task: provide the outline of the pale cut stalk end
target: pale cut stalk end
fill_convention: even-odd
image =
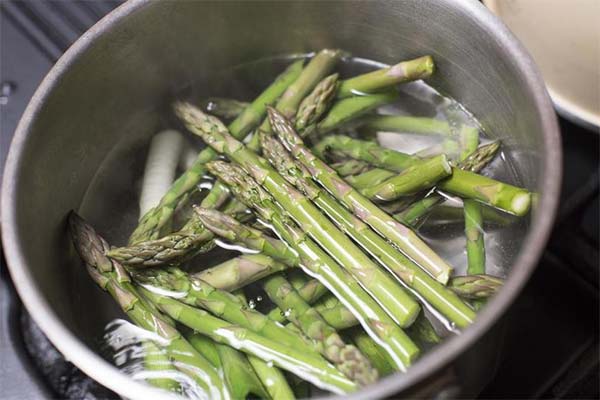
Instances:
[[[529,209],[531,204],[531,193],[520,193],[515,195],[511,202],[511,206],[512,210],[516,215],[521,216],[525,215]]]

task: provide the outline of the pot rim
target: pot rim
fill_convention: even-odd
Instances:
[[[530,229],[526,237],[527,246],[522,249],[503,288],[479,315],[474,324],[459,335],[439,345],[436,350],[425,355],[403,375],[393,374],[355,393],[345,397],[350,399],[387,397],[402,391],[423,380],[448,364],[484,334],[506,310],[522,289],[535,268],[549,235],[557,208],[562,172],[560,136],[555,113],[540,73],[526,50],[502,22],[477,1],[443,0],[454,7],[461,8],[487,30],[496,32],[496,39],[512,56],[534,98],[543,130],[543,151],[545,155],[541,182],[544,192],[539,201],[538,210],[545,210],[534,214]],[[174,398],[165,392],[133,380],[99,355],[80,340],[64,325],[38,290],[37,286],[27,268],[16,219],[18,204],[14,191],[19,178],[23,152],[30,134],[33,122],[62,77],[81,54],[86,52],[96,38],[111,30],[112,26],[151,3],[151,0],[130,0],[109,13],[79,38],[55,64],[39,86],[28,105],[19,123],[12,141],[5,168],[0,202],[1,230],[4,251],[11,276],[17,291],[29,313],[59,351],[85,373],[106,387],[128,398]]]

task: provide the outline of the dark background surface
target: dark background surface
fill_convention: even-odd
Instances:
[[[599,365],[598,330],[599,323],[598,282],[599,265],[598,248],[599,219],[598,204],[599,134],[573,124],[561,118],[564,158],[564,177],[560,213],[550,242],[533,277],[513,307],[503,351],[503,357],[491,382],[481,394],[480,398],[598,398]],[[58,58],[86,29],[120,3],[115,1],[1,1],[0,13],[0,171],[1,175],[11,139],[19,119],[40,81]],[[56,352],[23,309],[13,289],[2,257],[0,352],[2,398],[104,398],[113,396],[79,371]]]

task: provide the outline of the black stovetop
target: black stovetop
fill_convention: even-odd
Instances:
[[[547,248],[533,277],[514,305],[505,339],[503,357],[494,378],[481,394],[479,398],[599,398],[599,364],[598,349],[599,305],[598,295],[599,261],[599,134],[575,125],[561,118],[564,158],[564,178],[559,216]],[[1,40],[0,45],[0,178],[14,129],[23,111],[37,86],[51,66],[76,38],[120,2],[114,1],[2,1],[0,15]],[[112,398],[112,394],[79,371],[55,350],[22,307],[14,291],[6,269],[1,268],[0,307],[1,313],[0,346],[2,398],[14,399],[35,398],[62,398],[77,399]]]

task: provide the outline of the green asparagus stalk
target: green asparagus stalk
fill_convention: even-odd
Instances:
[[[431,223],[445,225],[455,223],[465,224],[464,208],[452,205],[438,205],[432,213]],[[508,226],[517,222],[518,221],[518,217],[503,212],[494,208],[488,207],[482,204],[478,203],[481,208],[482,218],[483,224],[495,227],[501,227]]]
[[[292,266],[299,265],[308,273],[316,278],[333,293],[344,302],[344,305],[350,309],[370,336],[388,352],[398,368],[404,370],[418,355],[418,350],[407,337],[404,333],[385,312],[377,302],[370,297],[364,289],[311,239],[280,211],[279,205],[275,204],[272,197],[253,179],[244,172],[241,168],[231,164],[216,161],[208,165],[211,173],[227,184],[238,199],[254,209],[258,215],[273,226],[274,231],[298,253],[297,260],[291,260],[287,257],[279,259],[280,252],[274,252],[268,255]]]
[[[319,83],[333,68],[342,55],[342,51],[325,49],[315,55],[303,70],[301,74],[298,78],[283,94],[277,103],[276,108],[285,115],[291,118],[295,115],[302,101]],[[256,150],[259,146],[258,135],[254,135],[248,145],[249,149]],[[265,119],[257,131],[270,132],[270,126],[267,118]]]
[[[333,135],[323,138],[313,149],[314,153],[323,159],[328,151],[335,151],[340,152],[351,158],[367,162],[374,166],[396,172],[401,172],[410,167],[418,163],[420,159],[414,156],[383,147],[376,143],[352,138],[340,135]]]
[[[386,311],[402,326],[411,324],[418,312],[418,304],[411,299],[410,304],[406,301],[408,297],[395,280],[381,270],[346,236],[327,220],[309,200],[294,189],[263,159],[259,157],[230,135],[225,127],[217,118],[207,115],[191,105],[179,103],[176,107],[176,111],[191,132],[199,135],[213,148],[227,155],[232,159],[246,168],[267,190],[310,236],[335,257],[345,269],[360,282],[382,305]],[[274,129],[277,122],[270,118],[271,125]],[[278,112],[270,107],[270,116]]]
[[[301,298],[309,304],[312,304],[324,295],[329,292],[326,286],[324,286],[318,279],[311,278],[300,270],[296,270],[303,273],[301,274],[306,278],[301,281],[298,279],[294,280],[294,274],[288,274],[288,279]],[[282,311],[280,308],[276,307],[268,313],[268,317],[273,320],[282,323],[286,321],[285,311]]]
[[[360,174],[353,176],[345,177],[345,181],[358,190],[362,190],[381,183],[397,175],[397,173],[382,169],[376,168]]]
[[[187,171],[176,180],[157,206],[150,210],[142,217],[138,226],[131,235],[129,242],[131,244],[158,238],[162,227],[169,223],[175,210],[195,187],[205,174],[205,163],[214,159],[217,155],[212,149],[206,148],[198,154],[196,161]],[[302,68],[303,61],[297,61],[291,65],[229,125],[230,132],[236,137],[242,139],[266,116],[266,105],[272,103],[283,94],[290,85],[295,82],[300,75]]]
[[[201,107],[207,112],[220,118],[231,119],[238,117],[251,103],[244,102],[235,99],[227,98],[212,97],[205,100],[201,103]]]
[[[330,168],[323,162],[311,153],[296,133],[289,129],[279,129],[277,133],[282,142],[288,149],[330,193],[340,201],[358,217],[386,238],[396,245],[408,256],[420,266],[430,273],[433,277],[442,283],[446,283],[452,268],[443,260],[423,241],[410,229],[399,223],[346,183]],[[269,109],[270,116],[275,114]]]
[[[441,339],[433,327],[429,320],[422,311],[415,322],[407,331],[411,338],[422,347],[427,347],[427,345],[431,345],[436,344],[441,342]]]
[[[390,86],[414,80],[425,79],[431,76],[435,69],[435,65],[431,56],[425,56],[408,61],[404,61],[392,66],[384,68],[352,78],[343,81],[338,91],[338,97],[342,98],[354,95],[363,95],[367,93],[373,93]]]
[[[461,161],[466,159],[476,150],[479,145],[479,128],[477,127],[467,125],[463,125],[460,130],[459,135],[459,139],[461,151],[460,158]]]
[[[386,376],[396,371],[393,361],[391,361],[387,355],[376,342],[372,340],[364,330],[357,327],[351,331],[350,335],[353,341],[359,349],[370,361],[375,367],[379,373],[380,376]]]
[[[168,371],[165,376],[169,376],[171,371],[176,371],[175,367],[172,364],[166,351],[158,346],[152,341],[149,340],[142,343],[144,350],[144,369],[147,371],[162,371],[161,375],[165,375],[164,371]],[[176,393],[182,389],[176,380],[166,377],[164,378],[151,378],[147,379],[148,383],[156,387]]]
[[[227,215],[215,210],[197,207],[195,210],[199,218],[205,226],[216,234],[229,240],[235,244],[259,251],[262,257],[274,255],[273,254],[277,255],[276,259],[283,260],[282,264],[288,267],[292,266],[299,267],[299,261],[298,254],[284,242],[266,235],[262,232],[258,230],[243,224]],[[296,282],[299,287],[294,287],[302,298],[309,303],[313,302],[329,291],[318,280],[301,278],[301,280],[292,278],[289,282]],[[268,315],[269,319],[279,322],[285,322],[284,312],[276,307]],[[248,281],[240,280],[238,285],[247,284],[253,279],[253,276],[249,275]],[[224,276],[223,281],[230,279]],[[200,278],[202,273],[195,275]],[[223,274],[227,274],[226,270],[223,270]],[[215,284],[215,287],[220,287]]]
[[[340,176],[352,178],[352,176],[368,172],[370,169],[370,165],[360,160],[346,159],[347,160],[340,161],[333,164],[331,166]]]
[[[314,357],[312,352],[305,352],[306,349],[283,344],[279,341],[266,338],[249,329],[231,323],[214,316],[203,310],[187,305],[167,296],[162,296],[142,288],[143,293],[165,313],[179,322],[219,343],[226,344],[247,354],[253,355],[280,368],[284,369],[305,379],[319,387],[342,394],[356,390],[356,385],[350,381],[330,364],[320,357]]]
[[[392,103],[397,100],[398,96],[396,92],[389,92],[387,93],[375,94],[364,96],[346,98],[338,101],[333,105],[325,117],[312,129],[305,129],[302,136],[307,136],[315,131],[320,135],[330,132],[349,122],[382,105]]]
[[[258,357],[248,354],[247,357],[256,374],[260,379],[272,399],[279,400],[294,400],[295,398],[294,394],[287,381],[280,369],[270,365]]]
[[[183,333],[187,341],[203,356],[210,362],[213,367],[219,371],[222,371],[223,366],[222,365],[218,351],[217,352],[216,342],[208,337],[195,332],[188,328],[184,327]]]
[[[334,296],[330,295],[318,302],[314,307],[317,311],[327,323],[336,329],[341,330],[357,325],[358,321],[350,311]],[[326,299],[330,301],[322,301]]]
[[[375,382],[377,378],[377,373],[356,347],[346,344],[335,330],[324,321],[316,310],[303,300],[282,275],[273,275],[264,280],[263,287],[270,299],[281,309],[287,310],[287,319],[313,340],[320,344],[321,354],[332,363],[349,378],[362,386]]]
[[[519,216],[523,216],[529,211],[531,203],[531,193],[525,189],[517,187],[471,172],[462,170],[457,168],[453,168],[452,176],[445,180],[439,182],[438,188],[466,199],[474,199],[511,214]]]
[[[424,117],[419,117],[396,115],[375,115],[375,116],[364,118],[361,126],[370,131],[377,131],[421,134],[426,135],[451,135],[451,130],[449,124],[445,121]]]
[[[452,170],[445,155],[440,155],[421,162],[408,168],[398,175],[391,178],[381,183],[362,190],[361,193],[368,198],[386,201],[394,200],[402,196],[408,196],[433,187],[437,182],[451,174]]]
[[[253,355],[248,354],[247,357],[255,372],[270,395],[274,399],[294,399],[294,393],[282,371],[278,368]],[[248,306],[247,298],[242,290],[236,290],[234,293],[242,302],[246,306]]]
[[[424,215],[435,206],[441,203],[445,198],[438,194],[433,194],[415,203],[411,206],[399,213],[394,215],[394,218],[408,225],[412,226]],[[459,164],[459,168],[467,171],[478,172],[486,166],[495,156],[500,146],[500,142],[492,142],[488,144],[481,146],[467,158]]]
[[[458,276],[451,279],[449,283],[449,288],[465,299],[471,299],[475,300],[488,298],[494,295],[502,286],[504,282],[502,279],[490,275],[483,274]]]
[[[217,344],[216,347],[222,366],[224,374],[224,378],[231,394],[233,399],[246,399],[248,395],[253,394],[262,398],[267,399],[271,398],[269,394],[258,377],[253,368],[246,355],[227,345],[223,344]]]
[[[311,174],[304,168],[296,163],[277,140],[265,135],[262,141],[264,154],[285,179],[297,187],[321,209],[341,230],[345,232],[385,268],[404,282],[407,286],[412,288],[419,293],[451,321],[461,327],[468,326],[473,320],[475,316],[471,309],[442,285],[437,282],[424,272],[419,267],[366,225],[356,218],[330,195],[313,183],[310,179]],[[280,128],[285,130],[280,123],[273,123],[276,131]]]
[[[332,74],[322,80],[304,100],[299,105],[295,120],[295,126],[298,131],[302,131],[307,127],[318,122],[318,121],[330,107],[331,103],[335,96],[338,85],[338,74]]]
[[[252,254],[250,255],[242,255],[224,262],[214,267],[204,270],[192,275],[194,277],[200,279],[205,282],[218,289],[232,291],[242,287],[273,274],[284,270],[288,268],[285,264],[278,262],[267,256],[260,254]]]
[[[197,254],[208,251],[214,247],[212,240],[214,236],[211,232],[204,229],[197,219],[192,218],[178,231],[158,239],[143,241],[129,246],[121,247],[114,247],[107,252],[107,256],[130,267],[148,267],[157,266],[168,264],[178,263],[185,259]]]
[[[157,343],[163,345],[174,366],[183,373],[191,377],[205,393],[207,397],[217,399],[228,399],[230,396],[224,383],[210,363],[193,348],[170,323],[154,312],[139,295],[131,283],[128,274],[122,266],[106,257],[104,253],[110,246],[80,217],[72,211],[69,216],[69,229],[75,247],[86,266],[91,277],[102,289],[107,290],[136,325],[151,332],[155,335]]]
[[[156,269],[141,271],[135,275],[135,279],[148,289],[170,294],[182,302],[189,305],[202,308],[227,321],[251,330],[267,338],[278,341],[288,346],[299,348],[302,347],[316,355],[315,344],[307,338],[290,331],[270,320],[264,315],[245,306],[238,297],[228,292],[216,289],[199,279],[190,276],[176,267],[160,270]]]
[[[464,202],[464,213],[466,242],[467,258],[467,273],[470,275],[481,274],[485,274],[485,250],[483,230],[483,222],[481,210],[481,204],[473,200],[466,199]]]

